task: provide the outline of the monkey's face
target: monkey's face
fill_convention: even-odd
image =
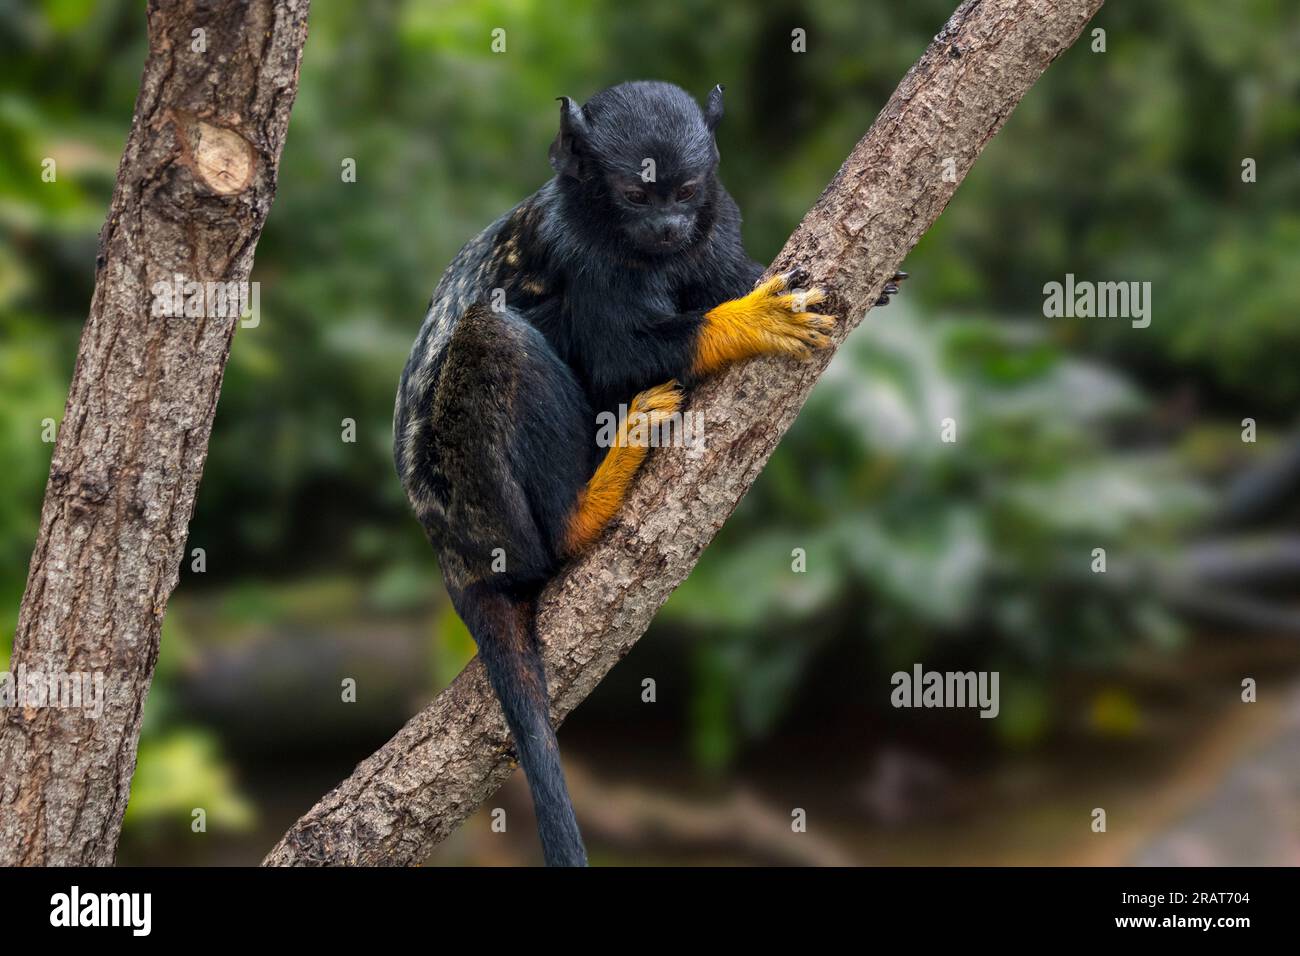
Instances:
[[[644,81],[621,84],[601,92],[581,108],[562,97],[561,130],[551,150],[551,163],[560,175],[562,188],[574,197],[588,228],[607,234],[611,228],[625,244],[643,256],[660,257],[682,252],[707,234],[714,216],[718,154],[713,133],[722,112],[720,87],[710,93],[708,107],[704,110],[683,90],[670,84]]]
[[[712,170],[699,170],[676,174],[668,178],[647,179],[640,176],[608,174],[605,179],[610,205],[616,210],[617,220],[627,242],[641,252],[652,256],[673,254],[689,246],[697,236],[699,213],[710,192]]]

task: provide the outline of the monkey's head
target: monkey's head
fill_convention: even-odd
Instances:
[[[636,252],[655,257],[679,253],[706,235],[713,222],[718,154],[713,133],[723,114],[722,86],[710,90],[704,110],[683,89],[669,83],[640,81],[621,84],[599,93],[581,108],[567,97],[561,97],[561,127],[549,153],[569,208],[576,212],[583,227],[608,236],[611,230]]]

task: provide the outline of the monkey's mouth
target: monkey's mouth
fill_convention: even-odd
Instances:
[[[624,231],[627,239],[642,254],[657,257],[678,253],[691,244],[695,231],[693,226],[674,225],[670,227],[662,223],[639,222],[627,224]]]
[[[690,236],[687,232],[686,234],[674,234],[667,237],[638,235],[633,237],[634,242],[639,249],[648,254],[658,256],[670,255],[679,252],[689,244]]]

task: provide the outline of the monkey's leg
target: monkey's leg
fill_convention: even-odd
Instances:
[[[514,585],[547,581],[563,562],[562,544],[571,507],[593,471],[596,461],[593,413],[569,368],[556,356],[540,333],[512,311],[496,312],[476,304],[458,320],[439,361],[429,363],[432,370],[418,372],[403,399],[407,407],[400,441],[403,479],[414,507],[435,545],[451,559],[443,569],[460,589],[483,579]]]
[[[509,309],[498,313],[478,304],[464,311],[445,345],[446,353],[412,384],[401,460],[408,465],[403,477],[420,518],[437,549],[449,596],[473,637],[508,726],[533,799],[544,856],[549,865],[586,865],[586,854],[565,781],[558,745],[550,720],[545,670],[535,622],[535,596],[561,563],[560,544],[568,511],[591,471],[595,451],[591,443],[592,412],[571,372],[549,347],[542,334]]]
[[[626,420],[621,423],[613,444],[580,494],[568,518],[563,550],[568,557],[584,551],[599,535],[621,506],[636,473],[650,449],[650,435],[680,409],[683,395],[675,380],[639,393],[630,404]]]
[[[835,326],[835,317],[807,311],[809,307],[824,301],[826,293],[817,289],[803,291],[795,288],[807,280],[807,273],[800,268],[771,278],[746,295],[719,305],[706,313],[698,335],[692,372],[697,375],[708,374],[741,360],[764,354],[788,354],[802,359],[808,357],[812,350],[829,344],[827,333]]]

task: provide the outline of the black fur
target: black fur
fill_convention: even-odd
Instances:
[[[453,602],[473,635],[509,722],[531,788],[547,864],[582,864],[585,859],[548,716],[548,704],[532,616],[537,591],[559,570],[566,517],[598,463],[597,416],[674,377],[689,385],[704,312],[749,291],[763,269],[743,252],[738,208],[716,177],[718,155],[712,132],[722,114],[721,88],[711,92],[706,113],[687,93],[669,83],[635,82],[606,89],[581,107],[563,99],[560,132],[550,150],[556,177],[465,245],[439,282],[400,383],[395,414],[395,464],[418,516],[437,552]],[[647,158],[654,162],[654,181],[642,178]]]

